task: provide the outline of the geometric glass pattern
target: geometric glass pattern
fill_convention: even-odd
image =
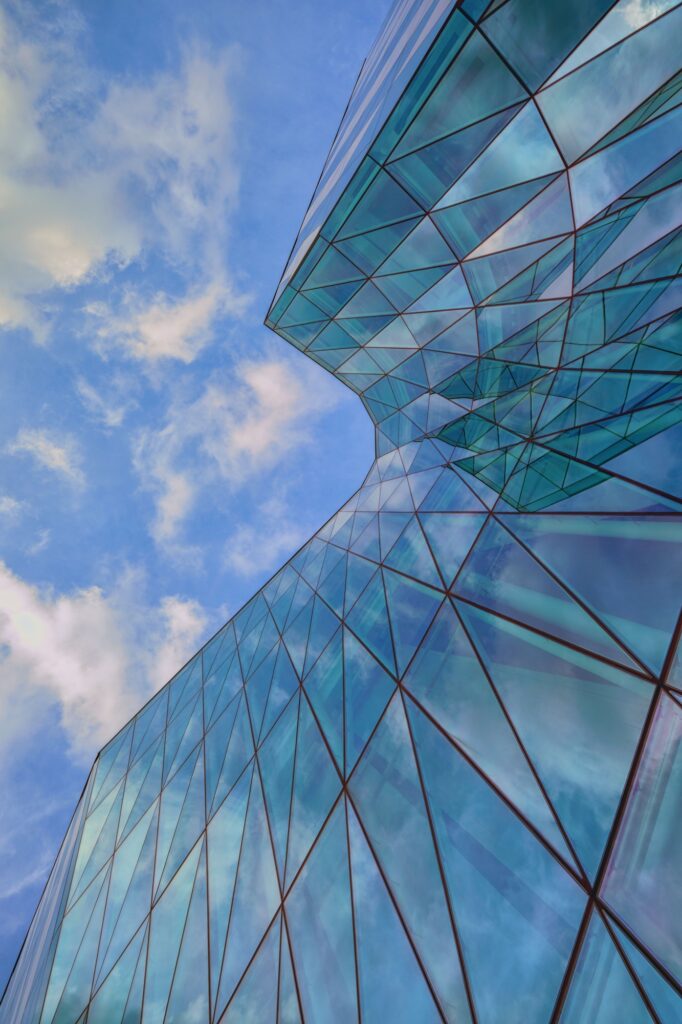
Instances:
[[[266,323],[359,394],[376,427],[376,458],[360,490],[137,715],[97,757],[0,1008],[1,1024],[397,1022],[669,1024],[682,1021],[682,660],[679,581],[682,577],[681,232],[682,7],[670,0],[491,0],[400,0],[361,77]]]

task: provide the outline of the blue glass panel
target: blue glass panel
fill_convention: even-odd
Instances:
[[[438,614],[404,681],[404,686],[475,763],[568,861],[572,859],[545,798],[499,701],[488,681],[463,628],[450,605],[446,603]]]
[[[279,918],[269,931],[240,984],[222,1020],[226,1024],[244,1024],[244,1022],[277,1021],[278,965],[280,922]]]
[[[293,798],[292,803],[286,869],[287,884],[291,883],[331,808],[340,788],[340,779],[306,700],[301,697],[299,713]]]
[[[479,1020],[484,1024],[501,1020],[523,1024],[548,1021],[569,958],[585,904],[585,894],[439,732],[412,706],[410,717],[452,902]]]
[[[264,804],[258,775],[254,773],[234,894],[217,1002],[218,1017],[227,1003],[273,918],[280,899],[280,893]],[[259,894],[259,900],[252,899],[254,892]]]
[[[595,876],[654,692],[650,684],[515,625],[472,608],[461,607],[461,611],[503,701],[588,874]]]
[[[349,811],[349,829],[358,957],[358,969],[362,1018],[367,1021],[389,1020],[393,1022],[438,1022],[441,1018],[429,990],[427,982],[412,949],[355,815]]]
[[[604,884],[603,897],[678,981],[682,980],[682,918],[681,891],[678,882],[679,865],[682,861],[682,827],[679,810],[682,793],[682,761],[680,757],[682,734],[682,707],[664,693],[659,700],[654,721],[636,777],[634,791],[626,809]]]
[[[358,1019],[349,867],[345,817],[343,804],[339,803],[312,852],[299,878],[288,896],[285,907],[289,927],[294,961],[305,1018],[310,1018],[323,1024],[342,1020],[350,1024]]]
[[[562,1024],[580,1024],[587,1020],[596,1024],[618,1024],[625,1020],[634,1024],[650,1024],[651,1017],[623,961],[611,939],[598,913],[593,912],[561,1018]]]
[[[673,1024],[682,1018],[682,995],[674,989],[644,954],[615,922],[610,921],[611,926],[622,951],[631,965],[662,1024]]]
[[[395,695],[371,742],[351,777],[350,790],[354,805],[412,936],[421,960],[448,1018],[468,1020],[469,1012],[450,916],[441,881],[411,742],[400,696]]]

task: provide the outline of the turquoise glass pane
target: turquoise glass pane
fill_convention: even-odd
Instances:
[[[578,1024],[586,1020],[593,1021],[597,1024],[617,1024],[624,1020],[637,1024],[649,1024],[651,1017],[638,991],[601,918],[597,912],[593,912],[561,1018],[562,1024]]]
[[[434,727],[413,707],[410,712],[416,747],[435,827],[479,1021],[543,1022],[549,1019],[584,909],[585,894]]]
[[[604,899],[679,982],[682,978],[682,913],[678,872],[682,854],[682,831],[679,809],[682,792],[682,762],[680,755],[682,732],[682,706],[663,693],[658,703],[653,724],[635,780],[633,794],[627,807],[607,871],[603,889]]]
[[[343,804],[339,803],[312,852],[301,874],[286,900],[285,911],[289,927],[294,961],[304,1015],[320,1022],[341,1020],[351,1022],[358,1020],[355,972],[355,964],[348,848]]]
[[[499,694],[585,870],[594,879],[617,810],[653,694],[651,685],[583,654],[476,609],[460,606],[461,613]]]
[[[308,395],[301,360],[306,354],[355,393],[374,426],[375,455],[357,491],[100,751],[0,1007],[0,1024],[163,1024],[442,1021],[477,1024],[679,1023],[682,959],[680,888],[680,613],[682,211],[680,5],[673,0],[398,0],[365,61],[265,323],[296,349],[290,368],[301,393],[266,394],[251,426],[275,460],[289,434],[324,447],[331,390]],[[281,437],[271,426],[289,405],[296,408]],[[290,124],[293,154],[301,133]]]
[[[350,792],[354,806],[367,832],[376,857],[389,884],[446,1016],[456,1019],[469,1019],[468,1005],[447,902],[440,878],[438,862],[429,831],[429,824],[407,724],[400,696],[395,696],[370,744],[351,777]]]
[[[435,1022],[441,1019],[428,988],[426,980],[400,921],[356,817],[351,811],[349,815],[349,830],[360,987],[360,1002],[363,1021],[378,1021],[387,1019],[397,1022]]]

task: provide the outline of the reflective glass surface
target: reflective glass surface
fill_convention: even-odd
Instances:
[[[100,753],[0,1009],[0,1021],[45,1024],[402,1021],[673,1024],[682,1019],[682,675],[679,650],[682,555],[681,316],[680,5],[668,0],[465,0],[457,5],[415,0],[398,4],[362,75],[267,323],[357,393],[376,427],[376,458],[358,492]]]

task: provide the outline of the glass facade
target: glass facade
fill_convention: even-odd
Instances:
[[[669,0],[467,0],[452,4],[399,3],[363,72],[267,323],[359,394],[376,426],[376,459],[359,491],[99,754],[0,1008],[1,1024],[215,1024],[379,1021],[481,1024],[677,1024],[682,1018],[682,655],[678,652],[682,545],[680,350],[682,8]]]

